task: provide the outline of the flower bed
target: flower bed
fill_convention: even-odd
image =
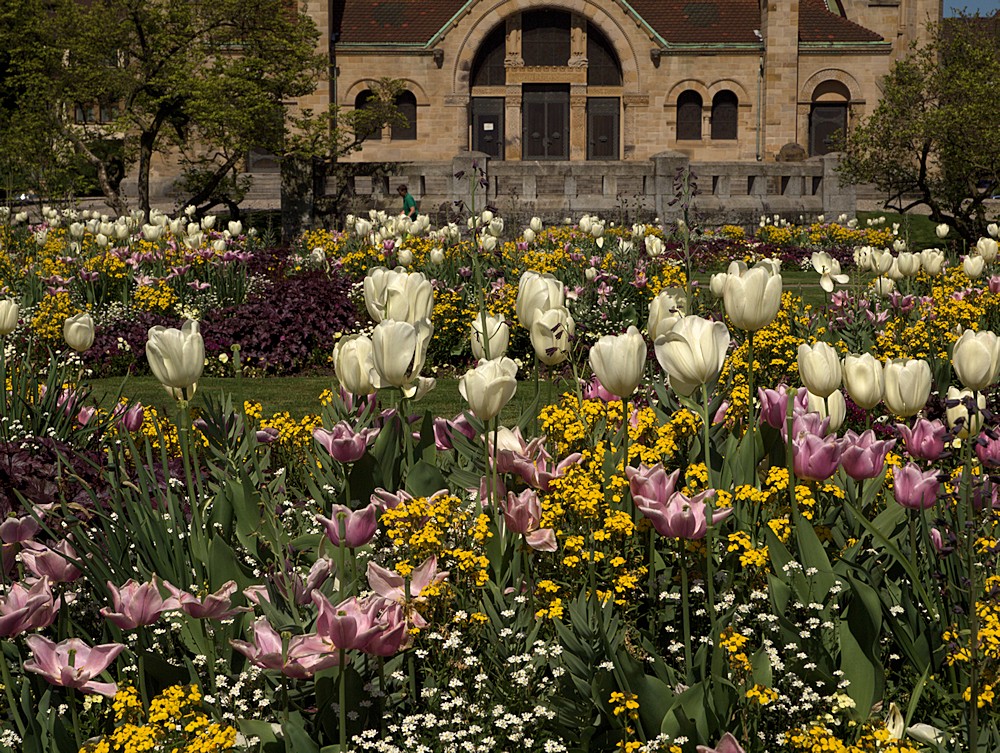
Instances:
[[[489,213],[441,230],[382,216],[353,218],[345,234],[312,234],[287,258],[265,252],[239,230],[154,217],[151,224],[49,215],[44,226],[5,225],[0,378],[8,390],[0,421],[2,584],[0,588],[0,749],[351,751],[929,751],[992,749],[1000,735],[993,690],[1000,680],[996,470],[1000,463],[994,388],[1000,374],[994,241],[985,238],[963,262],[938,251],[885,250],[892,232],[839,226],[757,232],[767,242],[805,235],[813,245],[797,252],[832,296],[821,312],[786,290],[770,247],[724,227],[712,241],[682,229],[614,228],[591,216],[571,227],[510,229]],[[305,419],[262,415],[259,404],[211,400],[195,415],[189,401],[205,369],[231,369],[221,354],[258,373],[285,373],[328,361],[337,381]],[[118,371],[140,354],[177,402],[168,416],[128,402],[108,411],[89,400],[88,371]],[[432,363],[458,370],[467,408],[453,419],[420,412]],[[511,394],[555,373],[570,376],[571,389],[551,406],[534,405],[511,427],[495,418]],[[727,269],[703,287],[689,277],[710,256]]]

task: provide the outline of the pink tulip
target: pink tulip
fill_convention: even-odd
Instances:
[[[517,427],[512,430],[503,430],[499,432],[498,441],[494,449],[492,438],[488,439],[492,457],[494,455],[497,473],[516,473],[520,464],[531,464],[538,460],[551,460],[551,456],[547,451],[544,444],[545,440],[544,436],[534,438],[526,442]]]
[[[903,424],[897,424],[896,427],[903,438],[906,450],[912,458],[933,461],[938,459],[944,451],[945,441],[948,431],[945,425],[939,420],[930,421],[924,418],[918,418],[911,429]]]
[[[264,669],[278,670],[286,676],[297,679],[306,679],[311,677],[317,672],[339,664],[339,656],[329,653],[328,646],[317,634],[300,635],[291,637],[285,652],[281,637],[265,618],[260,618],[252,625],[253,635],[252,643],[236,640],[230,640],[231,645],[250,660],[254,665]]]
[[[745,753],[744,748],[740,745],[732,734],[727,732],[723,736],[717,745],[713,749],[707,746],[699,745],[696,747],[697,753]]]
[[[638,469],[628,467],[625,471],[633,498],[637,506],[656,507],[663,508],[673,494],[680,473],[679,469],[668,475],[662,464],[658,463],[650,468],[641,463]]]
[[[313,438],[335,459],[341,463],[351,463],[360,459],[365,453],[367,446],[378,433],[378,429],[364,429],[356,433],[346,421],[341,421],[330,431],[320,428],[313,430]]]
[[[979,437],[975,445],[975,450],[978,457],[983,464],[995,468],[1000,466],[1000,437],[996,438],[991,438],[987,433],[982,433]],[[2,526],[0,526],[0,537],[2,537]]]
[[[264,603],[271,604],[270,594],[266,585],[258,584],[243,589],[243,594],[249,603],[260,606]]]
[[[583,398],[590,400],[600,400],[603,402],[608,403],[616,401],[620,401],[620,398],[610,392],[603,386],[598,378],[595,376],[583,387]]]
[[[372,655],[386,657],[391,656],[399,652],[409,641],[408,627],[402,605],[375,596],[381,603],[377,608],[378,613],[377,620],[379,631],[367,643],[364,652]]]
[[[436,449],[444,451],[453,449],[453,438],[456,431],[471,440],[475,438],[476,432],[466,417],[464,413],[460,413],[451,420],[435,417],[433,421],[433,427]]]
[[[385,569],[373,562],[369,562],[367,572],[369,584],[373,591],[383,598],[412,608],[411,602],[421,602],[424,598],[420,595],[427,587],[444,581],[449,575],[448,571],[438,572],[436,556],[431,556],[411,572],[408,592],[406,588],[405,579],[396,572]],[[408,616],[416,627],[424,627],[428,623],[415,611]]]
[[[662,536],[669,538],[681,538],[691,540],[703,539],[706,534],[708,522],[704,500],[716,495],[716,490],[710,488],[690,498],[680,492],[672,493],[666,503],[647,506],[640,503],[644,498],[637,498],[637,507],[651,522],[656,531]],[[731,507],[715,511],[712,517],[713,525],[722,521],[734,511]]]
[[[825,480],[834,474],[839,466],[841,454],[841,447],[835,436],[824,437],[809,433],[803,433],[799,438],[793,439],[793,468],[797,478],[815,481],[821,481]]]
[[[404,490],[400,490],[395,493],[391,493],[386,490],[378,487],[371,496],[370,501],[383,510],[390,509],[394,509],[401,504],[411,502],[415,498]],[[449,492],[446,490],[440,490],[433,495],[435,497],[440,494]]]
[[[577,464],[582,458],[582,453],[572,453],[557,464],[553,465],[548,459],[540,457],[533,461],[515,458],[515,471],[525,483],[534,488],[543,491],[548,491],[550,482],[554,479],[562,477],[570,467]]]
[[[82,426],[86,426],[94,416],[96,409],[94,406],[85,406],[78,411],[77,418],[77,422]]]
[[[136,432],[141,428],[144,418],[144,406],[139,402],[134,402],[124,413],[121,420],[121,425],[129,432]]]
[[[944,536],[938,528],[932,528],[929,533],[931,542],[938,554],[947,555],[953,552],[955,548],[955,535],[948,531],[948,540],[945,541]]]
[[[140,585],[132,578],[120,588],[109,581],[107,584],[111,595],[112,608],[102,608],[99,613],[122,630],[131,630],[155,623],[164,611],[179,609],[179,601],[172,596],[165,600],[161,596],[155,577],[149,582]]]
[[[41,675],[52,684],[113,698],[117,692],[117,684],[93,682],[93,678],[105,671],[124,648],[123,644],[107,644],[91,647],[78,638],[69,639],[57,644],[39,635],[31,635],[26,641],[34,657],[23,664],[25,670]]]
[[[760,421],[776,429],[785,429],[787,422],[788,398],[788,388],[784,385],[779,385],[777,390],[758,388],[758,395],[760,399]],[[793,416],[802,415],[808,411],[808,389],[799,387],[795,394],[793,409]]]
[[[46,628],[54,622],[58,612],[48,579],[43,576],[28,589],[22,583],[16,583],[9,588],[4,598],[0,598],[0,638],[12,638],[26,631]]]
[[[894,469],[894,495],[897,502],[908,509],[923,510],[934,505],[939,490],[938,471],[934,469],[924,472],[914,463],[909,463],[906,467]]]
[[[370,605],[359,601],[355,596],[334,606],[320,592],[314,591],[312,598],[319,611],[316,623],[316,630],[318,635],[338,650],[364,649],[370,639],[380,631],[372,613],[367,609]]]
[[[849,429],[840,441],[841,451],[841,463],[846,473],[855,480],[869,479],[877,477],[883,470],[887,453],[895,446],[895,440],[876,441],[874,431],[868,430],[859,436]]]
[[[329,578],[333,571],[333,560],[321,556],[311,567],[304,580],[298,573],[292,573],[290,580],[290,589],[282,583],[281,579],[276,579],[276,584],[287,600],[288,597],[301,607],[310,603],[312,591],[316,590]]]
[[[512,492],[508,493],[507,498],[502,504],[504,518],[509,529],[524,536],[526,541],[530,547],[539,551],[553,552],[558,549],[554,528],[540,529],[541,511],[541,505],[536,491],[532,489],[527,489],[516,495]]]
[[[180,589],[165,580],[164,585],[178,603],[178,608],[186,614],[197,619],[207,619],[218,620],[227,619],[241,612],[250,611],[246,608],[233,608],[231,598],[237,589],[235,581],[228,581],[219,590],[200,599],[192,593]]]
[[[258,443],[268,445],[272,444],[277,441],[280,435],[279,431],[273,427],[264,427],[264,428],[255,432],[255,437]]]
[[[0,524],[0,540],[5,544],[13,544],[24,543],[31,540],[37,534],[40,529],[40,524],[33,516],[26,516],[19,518],[8,518]]]
[[[829,430],[830,422],[830,417],[822,418],[818,412],[808,412],[795,415],[792,422],[792,437],[797,438],[807,434],[814,435],[820,437],[826,436]],[[783,441],[787,442],[788,434],[787,425],[783,425],[780,430]]]
[[[371,503],[366,507],[356,511],[342,505],[332,505],[332,518],[317,516],[316,520],[324,526],[328,538],[335,546],[340,546],[342,541],[347,548],[356,548],[367,544],[374,536],[377,529],[377,517],[378,509],[376,503]]]
[[[73,582],[81,576],[81,570],[71,562],[79,557],[68,541],[64,539],[53,547],[49,547],[35,542],[26,542],[24,550],[20,554],[22,561],[29,571],[37,577],[47,577],[52,583]]]

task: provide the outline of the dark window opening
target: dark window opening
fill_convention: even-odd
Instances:
[[[680,94],[677,100],[677,123],[676,128],[677,140],[700,140],[703,102],[701,95],[692,90],[686,90]]]
[[[504,65],[506,44],[505,24],[501,23],[490,32],[480,47],[473,63],[470,81],[472,86],[500,86],[505,84],[505,69]]]
[[[361,110],[369,106],[370,102],[375,99],[374,93],[370,90],[365,90],[357,95],[355,102],[355,109]],[[363,134],[365,139],[370,140],[382,140],[381,128],[372,128],[368,133]]]
[[[622,72],[617,56],[608,38],[596,27],[588,22],[587,31],[587,57],[588,61],[587,82],[589,86],[622,86]]]
[[[405,122],[394,122],[391,127],[391,139],[396,140],[417,140],[417,105],[415,95],[409,91],[405,91],[396,97],[395,104],[400,115],[404,118]]]
[[[564,66],[568,64],[571,50],[570,27],[570,14],[563,11],[547,10],[525,12],[522,16],[522,57],[526,66]]]
[[[620,102],[619,98],[605,97],[598,98],[592,97],[587,99],[587,159],[592,160],[617,160],[619,156],[619,144]]]
[[[728,91],[721,91],[714,96],[712,105],[711,126],[711,139],[716,140],[732,140],[737,139],[738,131],[738,99],[735,93]]]

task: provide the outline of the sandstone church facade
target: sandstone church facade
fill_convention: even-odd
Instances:
[[[407,88],[397,101],[409,123],[376,133],[351,160],[390,162],[445,160],[470,149],[504,161],[641,161],[669,149],[696,161],[773,161],[787,144],[799,144],[807,155],[821,155],[834,148],[836,134],[872,110],[880,96],[879,81],[912,44],[927,40],[928,24],[941,21],[941,0],[330,0],[303,0],[304,8],[318,24],[330,58],[329,76],[295,105],[319,109],[334,101],[343,108],[364,107],[373,78],[388,77],[402,80]]]

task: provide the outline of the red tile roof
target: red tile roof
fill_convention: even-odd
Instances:
[[[380,44],[424,44],[440,31],[464,4],[462,0],[333,0],[332,32],[337,33],[337,42]],[[631,0],[630,6],[668,43],[699,44],[755,43],[754,29],[761,29],[759,0]],[[879,35],[828,10],[824,0],[800,0],[799,39],[804,42],[860,42],[883,41]]]
[[[824,0],[800,0],[799,25],[799,42],[879,42],[884,41],[880,35],[848,19],[829,11]]]

